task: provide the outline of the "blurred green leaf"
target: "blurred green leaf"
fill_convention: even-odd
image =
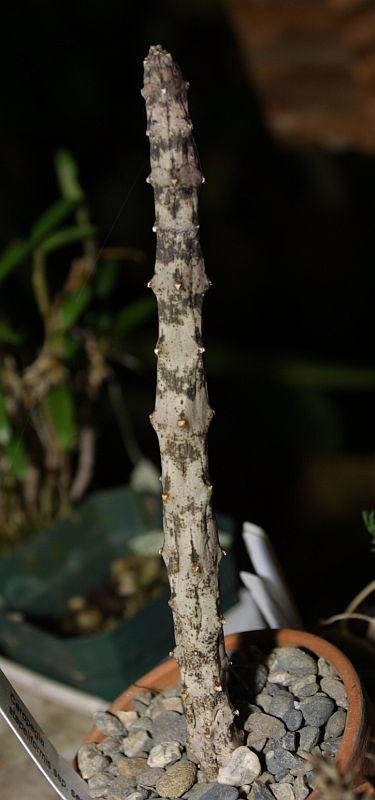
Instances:
[[[49,335],[49,347],[51,351],[61,358],[71,360],[77,354],[78,348],[77,342],[68,334],[65,333],[61,331],[55,331]]]
[[[375,547],[375,509],[370,511],[363,511],[362,516],[364,523],[370,535],[373,539],[373,547]]]
[[[85,194],[80,184],[78,174],[78,166],[71,152],[66,149],[61,149],[56,153],[55,160],[55,167],[58,181],[61,193],[64,198],[75,203],[81,203],[85,198]]]
[[[92,297],[92,288],[89,286],[84,286],[75,294],[69,294],[62,303],[59,310],[57,323],[60,330],[66,330],[72,327],[81,315],[90,302]]]
[[[3,252],[0,256],[0,284],[4,281],[7,276],[29,256],[31,249],[29,243],[23,240],[18,240],[11,243]]]
[[[115,324],[115,333],[119,336],[123,336],[133,331],[147,319],[156,311],[156,304],[154,298],[144,296],[134,301],[123,309],[117,316]]]
[[[75,441],[76,429],[76,420],[75,407],[72,393],[66,386],[52,387],[46,395],[47,407],[61,447],[66,451],[71,449]]]
[[[347,391],[354,390],[373,390],[375,386],[375,368],[331,362],[314,362],[313,360],[283,359],[279,363],[273,365],[274,374],[278,374],[282,381],[289,385],[297,388],[304,387],[311,387],[315,389],[332,391],[339,390]]]
[[[10,470],[11,472],[17,479],[22,480],[26,477],[28,466],[28,461],[26,452],[22,438],[20,436],[16,438],[14,436],[5,447],[5,452],[8,458]]]
[[[39,245],[40,249],[46,254],[58,249],[74,244],[83,240],[91,238],[96,232],[96,228],[89,225],[80,227],[74,226],[69,226],[58,231],[50,236]]]
[[[5,396],[2,390],[0,388],[0,445],[5,446],[10,442],[12,434],[11,426],[6,408],[5,401]]]
[[[63,197],[58,200],[44,213],[41,216],[33,227],[31,231],[30,241],[33,246],[38,245],[45,237],[49,233],[62,223],[73,211],[76,206],[75,202],[69,199]]]
[[[16,331],[4,322],[0,321],[0,342],[5,342],[10,344],[17,345],[21,343],[24,338],[23,334]]]
[[[108,260],[100,263],[97,273],[95,289],[96,289],[96,293],[102,300],[108,297],[116,286],[118,280],[120,265],[118,261],[112,260]]]

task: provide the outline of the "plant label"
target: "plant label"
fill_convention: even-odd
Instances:
[[[67,762],[57,752],[0,668],[0,712],[25,749],[59,796],[65,800],[91,800],[88,790],[87,785]]]

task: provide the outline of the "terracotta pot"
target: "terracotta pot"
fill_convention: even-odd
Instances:
[[[370,733],[369,710],[358,675],[349,661],[337,648],[321,638],[304,632],[286,629],[273,631],[266,630],[235,634],[226,637],[226,650],[240,649],[251,644],[258,645],[268,651],[275,646],[303,647],[318,656],[322,656],[334,666],[343,681],[348,699],[347,721],[341,746],[335,761],[343,773],[352,773],[356,785],[363,787],[364,776],[370,774],[370,764],[366,762],[366,752]],[[139,679],[138,683],[132,685],[117,698],[109,707],[110,711],[130,709],[134,692],[141,687],[159,691],[177,682],[179,678],[178,666],[174,658],[170,658]],[[95,726],[84,739],[85,743],[100,741],[104,736]],[[318,791],[313,791],[309,796],[310,800],[318,797]],[[369,784],[365,784],[367,789],[371,788]]]

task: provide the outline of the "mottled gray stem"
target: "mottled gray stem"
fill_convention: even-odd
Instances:
[[[144,63],[144,88],[150,145],[151,173],[148,180],[153,186],[155,199],[157,246],[155,274],[149,284],[157,297],[159,317],[159,337],[155,352],[158,358],[156,404],[150,419],[159,439],[162,467],[162,495],[164,511],[164,542],[162,553],[168,572],[171,591],[170,604],[173,614],[176,644],[174,654],[179,664],[183,689],[182,693],[188,728],[188,755],[201,765],[210,779],[216,777],[218,768],[226,763],[232,751],[239,743],[234,724],[234,711],[229,702],[226,689],[227,657],[225,652],[219,594],[218,569],[222,555],[211,503],[212,488],[208,473],[207,432],[213,413],[208,403],[201,333],[201,316],[203,297],[210,284],[206,275],[198,237],[197,190],[203,181],[193,137],[187,102],[187,88],[180,71],[169,54],[157,46],[152,47]]]

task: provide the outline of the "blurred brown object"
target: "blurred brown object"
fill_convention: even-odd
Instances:
[[[245,57],[248,75],[260,99],[266,123],[274,135],[288,145],[302,147],[319,146],[335,150],[354,148],[370,152],[375,150],[375,0],[226,0],[231,19]]]

